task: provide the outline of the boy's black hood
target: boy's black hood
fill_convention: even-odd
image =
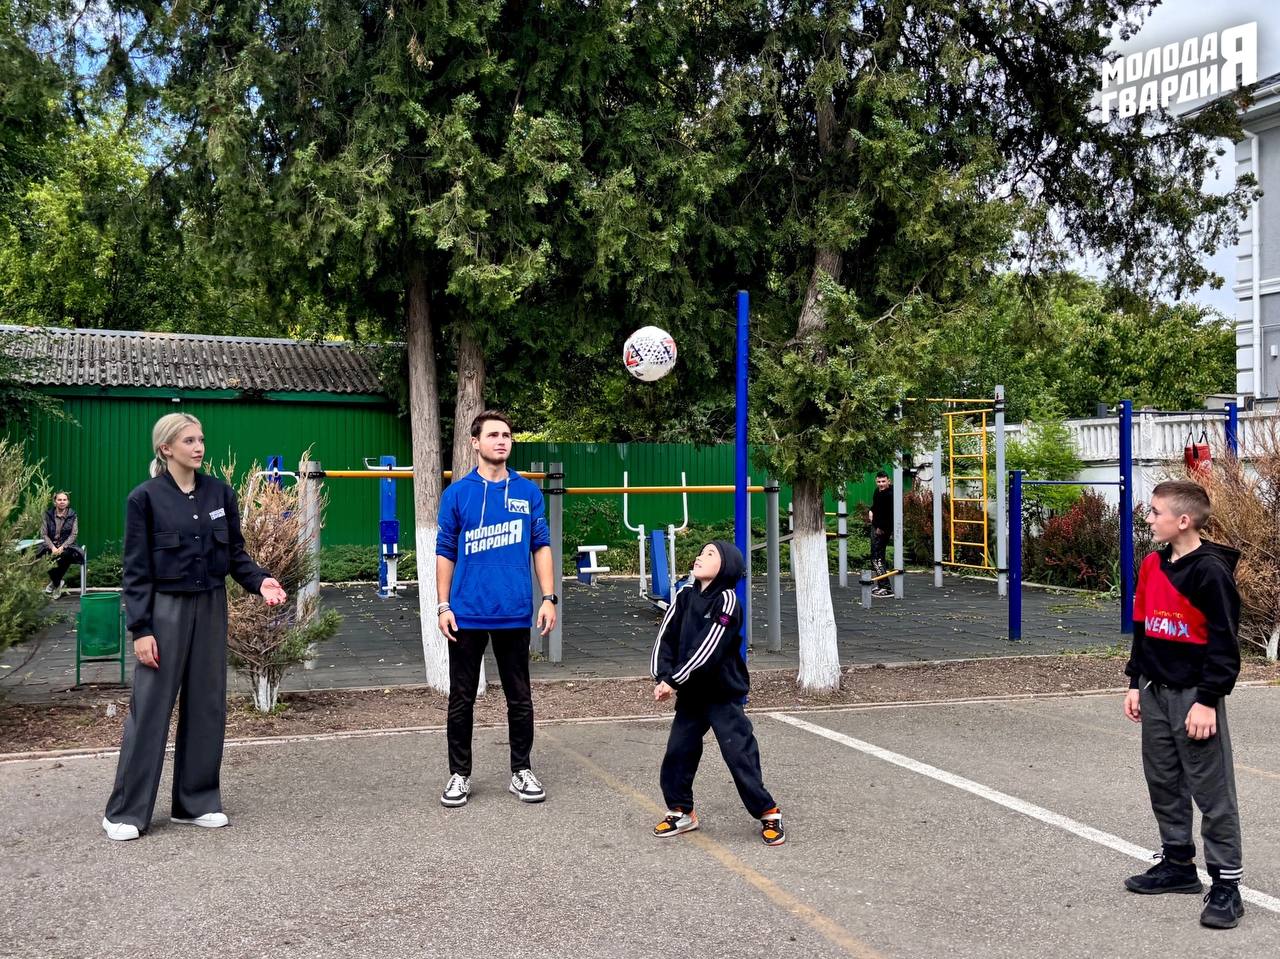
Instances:
[[[1241,555],[1239,551],[1227,546],[1207,540],[1202,540],[1200,546],[1180,558],[1174,565],[1184,567],[1215,559],[1225,565],[1229,573],[1234,574]],[[1162,558],[1169,563],[1172,553],[1172,547],[1167,545],[1161,549]]]
[[[721,559],[721,569],[715,578],[703,589],[698,589],[696,582],[692,589],[692,595],[689,601],[691,610],[696,618],[703,617],[722,593],[734,590],[744,571],[743,556],[734,543],[718,540],[710,543],[719,552]]]
[[[714,579],[703,592],[706,597],[727,589],[734,589],[738,581],[743,575],[745,566],[742,554],[735,544],[727,541],[717,540],[710,543],[719,552],[721,559],[721,570]]]

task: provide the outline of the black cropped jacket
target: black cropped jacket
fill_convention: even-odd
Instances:
[[[224,587],[227,574],[247,590],[256,594],[269,574],[255,563],[245,551],[235,492],[222,480],[197,472],[193,493],[183,493],[167,472],[134,488],[127,500],[123,566],[123,589],[128,627],[135,637],[151,634],[154,593],[193,593]]]

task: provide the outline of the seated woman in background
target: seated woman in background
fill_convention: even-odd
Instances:
[[[83,552],[75,545],[78,532],[78,516],[70,506],[69,494],[63,490],[55,494],[53,506],[46,512],[42,529],[42,542],[36,555],[50,555],[55,561],[48,574],[50,582],[44,591],[55,599],[61,596],[68,567],[83,563]]]

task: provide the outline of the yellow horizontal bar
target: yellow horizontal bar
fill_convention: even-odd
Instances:
[[[985,570],[995,571],[995,567],[990,565],[983,565],[955,562],[944,561],[942,565]]]
[[[990,398],[983,399],[961,398],[947,398],[927,397],[923,398],[911,397],[905,397],[904,400],[911,402],[940,402],[962,404],[984,404],[993,402]]]
[[[977,459],[983,459],[982,455],[975,453],[972,454],[956,453],[951,454],[951,459],[964,459],[968,458]]]
[[[984,503],[987,501],[982,498],[953,498],[950,502],[957,503],[965,502],[968,503]]]
[[[881,575],[871,578],[868,582],[876,582],[896,576],[903,575],[903,570],[899,569],[895,569]]]
[[[985,525],[986,520],[974,519],[952,518],[952,524],[959,524]]]
[[[988,432],[985,430],[979,430],[975,431],[955,432],[950,435],[956,437],[965,437],[984,436]]]
[[[737,487],[730,485],[706,485],[702,486],[662,486],[640,487],[577,487],[564,489],[564,494],[588,494],[593,495],[620,494],[664,494],[697,493],[734,493]],[[764,493],[764,486],[747,486],[747,493]]]
[[[953,540],[952,542],[953,546],[971,547],[981,549],[985,549],[987,544],[983,543],[971,542],[965,541]]]
[[[980,474],[975,476],[954,475],[950,478],[954,481],[980,481],[985,478]]]
[[[394,470],[323,470],[321,478],[373,478],[396,479],[412,479],[414,474],[413,469],[398,469]],[[545,479],[547,474],[543,472],[522,472],[518,475],[531,479]],[[442,475],[447,479],[452,479],[452,471],[444,471]]]

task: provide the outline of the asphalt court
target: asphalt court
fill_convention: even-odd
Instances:
[[[1245,882],[1255,897],[1240,928],[1222,933],[1198,927],[1198,896],[1137,897],[1122,890],[1122,878],[1146,867],[1131,854],[1157,844],[1141,773],[1137,727],[1121,717],[1119,695],[753,714],[768,784],[787,816],[788,843],[767,849],[740,804],[713,742],[709,742],[695,791],[703,830],[665,841],[648,834],[661,808],[656,779],[668,729],[666,722],[596,722],[539,726],[534,759],[551,797],[545,805],[521,806],[505,790],[505,731],[478,729],[474,799],[460,811],[440,808],[444,744],[440,730],[229,747],[224,768],[224,800],[234,826],[209,832],[166,823],[167,774],[152,831],[137,843],[109,844],[97,828],[115,756],[0,764],[0,956],[568,956],[955,957],[1257,956],[1277,954],[1280,932],[1280,835],[1272,799],[1280,786],[1280,745],[1270,733],[1280,718],[1280,688],[1237,689],[1228,701],[1245,835]]]

